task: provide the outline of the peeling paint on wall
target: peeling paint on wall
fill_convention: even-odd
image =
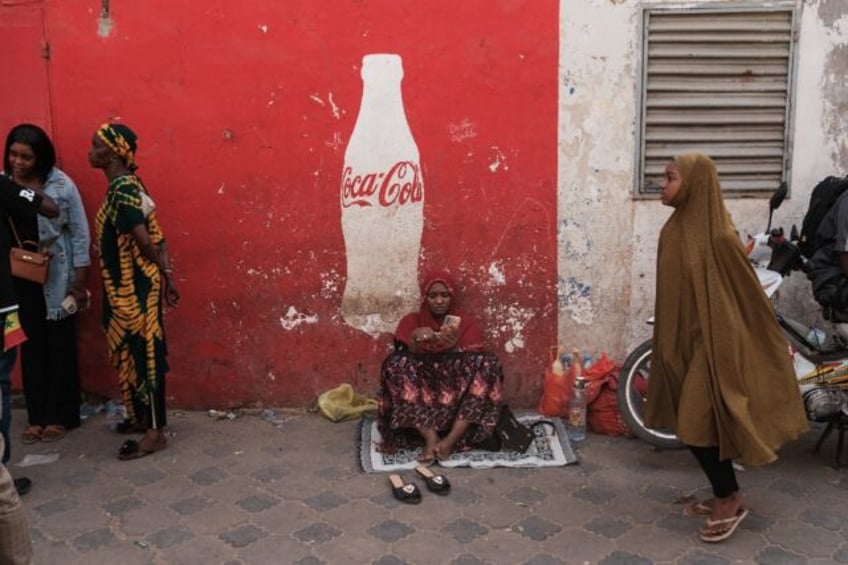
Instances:
[[[498,262],[494,262],[490,264],[490,265],[488,270],[492,283],[500,286],[505,285],[506,281],[505,275],[503,271],[503,267]]]
[[[496,146],[492,146],[491,148],[492,154],[493,152],[492,160],[489,165],[489,170],[493,173],[497,172],[500,168],[506,171],[510,168],[505,164],[506,158],[505,154]]]
[[[335,103],[333,99],[333,95],[331,91],[328,95],[328,102],[332,110],[332,114],[335,119],[340,119],[341,115],[340,109]]]
[[[517,350],[525,347],[524,329],[535,316],[534,310],[515,305],[495,306],[487,309],[487,315],[492,322],[492,332],[498,341],[504,341],[504,352],[513,353]]]
[[[593,309],[591,299],[592,289],[590,285],[577,280],[575,277],[568,277],[564,279],[560,278],[558,285],[558,300],[561,310],[569,312],[573,320],[583,324],[591,324],[594,319]]]
[[[323,299],[328,300],[335,300],[340,293],[342,286],[342,276],[335,270],[330,270],[332,271],[320,273],[321,285],[321,289],[320,294]]]
[[[310,94],[308,97],[316,103],[322,106],[329,106],[333,117],[338,120],[345,112],[340,109],[333,100],[333,96],[332,92],[328,92],[327,100],[326,104],[323,99],[317,94]]]
[[[105,38],[109,36],[114,26],[114,22],[111,18],[110,11],[110,0],[101,0],[101,11],[100,16],[98,19],[98,37]]]
[[[825,63],[826,72],[822,79],[822,90],[824,106],[823,117],[824,128],[832,142],[832,160],[838,164],[841,171],[848,169],[848,128],[846,128],[846,116],[848,116],[848,99],[844,85],[844,78],[848,72],[848,29],[842,35],[843,43],[834,47],[827,57]]]
[[[285,316],[280,317],[279,322],[282,328],[290,331],[303,324],[318,324],[318,315],[308,315],[298,312],[294,306],[290,306]]]
[[[325,141],[325,146],[332,148],[334,152],[337,152],[344,147],[344,142],[340,132],[337,131],[333,133],[332,139]]]
[[[560,223],[560,237],[561,245],[567,259],[579,261],[588,257],[593,247],[593,241],[589,233],[589,229],[579,222],[565,218]]]

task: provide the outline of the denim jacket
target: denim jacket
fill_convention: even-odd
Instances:
[[[51,255],[47,281],[43,286],[48,320],[58,320],[64,318],[66,314],[61,305],[74,281],[74,268],[90,266],[90,232],[85,212],[79,192],[74,182],[62,170],[53,167],[43,187],[44,192],[55,201],[59,209],[59,215],[53,219],[38,215],[39,242]]]

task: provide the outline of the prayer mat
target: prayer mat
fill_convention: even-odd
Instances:
[[[533,428],[536,437],[527,452],[473,450],[453,454],[447,459],[439,461],[441,467],[469,467],[479,469],[498,467],[527,468],[564,466],[577,463],[578,459],[569,442],[564,424],[560,418],[546,418],[533,411],[521,414],[516,414],[517,419],[528,426],[539,420],[551,422],[554,426],[544,425]],[[403,450],[393,454],[385,454],[378,452],[376,448],[381,439],[376,420],[369,417],[363,417],[357,427],[357,450],[362,470],[370,473],[412,470],[419,464],[417,459],[422,449]]]

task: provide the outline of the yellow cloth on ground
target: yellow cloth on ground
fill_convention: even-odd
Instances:
[[[675,210],[662,229],[658,247],[656,301],[652,364],[645,419],[650,427],[673,429],[684,444],[704,447],[719,446],[721,459],[737,458],[752,466],[776,460],[776,449],[808,428],[788,348],[768,299],[763,292],[723,202],[716,167],[710,158],[697,153],[676,157],[683,183],[671,203]]]
[[[352,386],[348,384],[343,384],[321,394],[318,399],[318,406],[322,414],[332,421],[337,422],[357,418],[366,412],[375,411],[378,405],[376,400],[364,396],[354,392]]]

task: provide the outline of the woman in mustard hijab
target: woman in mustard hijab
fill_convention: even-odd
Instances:
[[[124,433],[143,433],[141,440],[127,440],[119,450],[119,460],[129,460],[145,456],[166,448],[165,375],[168,370],[167,349],[162,318],[162,300],[175,307],[179,298],[163,235],[152,199],[136,174],[135,154],[137,146],[135,133],[123,124],[107,124],[101,126],[93,136],[88,158],[92,167],[102,169],[109,183],[105,196],[95,219],[104,297],[102,323],[105,331],[111,364],[117,369],[128,419],[118,425],[118,431]]]
[[[738,458],[747,465],[761,465],[776,460],[779,447],[808,429],[788,349],[771,307],[745,254],[740,239],[723,202],[716,166],[710,158],[699,153],[676,156],[666,167],[662,184],[662,203],[675,209],[662,229],[658,247],[656,301],[652,367],[647,398],[646,422],[650,427],[672,429],[695,456],[712,486],[713,498],[690,505],[684,510],[685,515],[709,517],[699,534],[704,542],[718,542],[730,537],[748,512],[739,490],[731,460]]]

